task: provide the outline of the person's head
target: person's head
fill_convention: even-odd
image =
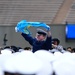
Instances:
[[[57,45],[59,45],[60,41],[58,38],[54,38],[53,40],[52,38],[52,44]]]
[[[72,48],[72,51],[75,52],[75,48]]]
[[[9,47],[15,52],[18,52],[19,51],[17,47],[13,45]]]
[[[24,50],[31,50],[31,47],[25,47]]]
[[[7,49],[11,51],[13,54],[14,52],[14,50],[10,47],[12,46],[5,46],[3,50]]]
[[[71,47],[67,47],[67,51],[72,52],[72,48]]]
[[[44,30],[40,29],[38,29],[36,35],[36,39],[39,41],[44,41],[46,38],[47,34]]]

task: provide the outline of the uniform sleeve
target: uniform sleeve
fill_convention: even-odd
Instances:
[[[30,35],[22,33],[21,35],[23,36],[26,41],[27,41],[32,45],[34,40]]]
[[[49,38],[48,36],[45,42],[45,44],[48,49],[52,49],[52,37],[50,36]]]

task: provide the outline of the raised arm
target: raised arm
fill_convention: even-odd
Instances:
[[[47,37],[51,37],[51,31],[49,29],[47,32]]]
[[[22,33],[21,35],[23,36],[26,41],[27,41],[32,45],[34,39],[33,38],[33,37],[28,34],[26,34]]]
[[[52,49],[52,40],[51,31],[47,31],[47,35],[46,44],[48,48],[48,49]]]

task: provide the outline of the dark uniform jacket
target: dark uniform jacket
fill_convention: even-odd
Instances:
[[[33,47],[32,51],[34,52],[38,50],[45,49],[43,50],[48,50],[52,48],[52,46],[50,45],[52,45],[51,41],[51,37],[46,37],[48,38],[44,41],[37,41],[37,39],[32,37],[33,36],[31,36],[27,34],[22,33],[21,35],[25,38],[24,39],[30,43],[30,45],[34,46]]]

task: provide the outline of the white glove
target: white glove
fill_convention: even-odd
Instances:
[[[16,28],[15,26],[15,31],[18,32],[17,26]]]

